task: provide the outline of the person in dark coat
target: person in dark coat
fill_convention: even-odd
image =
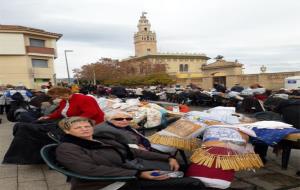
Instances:
[[[221,84],[217,83],[214,83],[213,86],[217,92],[220,92],[225,93],[226,92],[226,88]]]
[[[300,129],[300,100],[296,99],[288,99],[290,100],[285,100],[281,101],[279,105],[275,108],[275,111],[281,114],[283,122],[293,125],[294,128]]]
[[[116,110],[110,112],[106,114],[106,122],[102,123],[101,124],[96,126],[94,132],[94,138],[98,139],[104,139],[101,141],[103,141],[109,144],[113,143],[116,140],[125,143],[134,148],[136,148],[144,150],[150,150],[151,148],[151,144],[149,140],[142,134],[135,129],[130,126],[130,124],[133,118],[132,117],[129,113],[122,111]],[[105,141],[110,137],[109,139],[113,141],[113,142]]]
[[[38,92],[34,94],[36,95],[32,97],[29,103],[31,105],[37,107],[35,108],[40,108],[43,102],[50,102],[52,101],[50,96],[49,96],[46,94],[42,92]]]
[[[243,88],[240,84],[234,84],[236,85],[232,87],[231,90],[232,91],[238,92],[242,92],[244,90],[244,86]]]
[[[18,122],[25,122],[29,123],[35,121],[40,117],[43,115],[41,107],[42,107],[42,103],[43,105],[46,101],[49,105],[52,102],[51,97],[42,92],[37,92],[31,99],[29,103],[24,107],[22,107],[26,110],[20,110],[20,112],[17,119]]]
[[[156,176],[152,175],[159,170],[176,171],[180,168],[176,159],[167,155],[138,149],[133,149],[124,144],[123,148],[108,145],[97,139],[96,141],[93,137],[93,122],[87,118],[77,117],[72,117],[64,119],[60,122],[59,126],[64,130],[66,134],[61,143],[56,150],[56,160],[67,169],[82,175],[91,176],[136,176],[138,180],[133,182],[128,182],[118,190],[165,190],[167,189],[178,190],[187,189],[196,190],[206,189],[199,180],[187,177],[181,178],[175,178],[171,179],[168,175],[164,174]],[[72,189],[78,189],[82,190],[87,189],[99,189],[112,183],[113,182],[98,182],[80,181],[76,179],[71,179]]]
[[[128,93],[126,89],[124,87],[118,86],[114,86],[116,87],[112,87],[111,92],[111,94],[117,96],[119,98],[126,98]]]

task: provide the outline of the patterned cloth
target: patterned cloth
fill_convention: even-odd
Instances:
[[[213,127],[209,127],[205,130],[203,138],[203,142],[210,141],[217,141],[230,142],[238,144],[242,144],[246,143],[238,131],[232,128],[228,128],[224,127],[215,126]]]
[[[257,136],[256,138],[252,138],[251,141],[253,142],[257,142],[261,141],[265,143],[270,146],[275,145],[280,141],[286,136],[289,134],[294,133],[300,133],[300,130],[298,129],[293,128],[277,129],[268,129],[258,128],[254,127],[253,129],[255,132]]]

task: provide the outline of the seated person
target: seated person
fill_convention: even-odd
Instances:
[[[137,148],[146,150],[150,150],[151,146],[151,144],[149,140],[143,135],[135,129],[130,126],[131,122],[133,118],[132,117],[129,113],[123,111],[115,110],[117,111],[112,111],[106,114],[106,122],[105,122],[95,127],[94,136],[95,138],[106,139],[109,137],[112,139],[128,144],[131,148]],[[107,143],[110,144],[109,140]]]
[[[232,91],[238,92],[242,92],[244,89],[244,87],[239,84],[234,84],[236,85],[232,87],[231,90]]]
[[[39,120],[48,119],[57,119],[65,117],[79,116],[84,117],[95,120],[96,124],[103,122],[104,118],[104,114],[100,108],[96,101],[93,97],[77,93],[73,94],[72,94],[70,89],[62,87],[53,87],[48,91],[47,95],[48,95],[55,99],[61,99],[61,101],[59,105],[57,110],[50,114],[39,118]]]
[[[216,82],[213,84],[214,89],[215,87],[216,92],[220,92],[225,93],[226,91],[226,87],[225,89],[224,85],[220,84]]]
[[[123,148],[121,148],[105,144],[102,142],[93,138],[94,123],[88,119],[80,117],[71,117],[63,120],[58,124],[66,134],[60,145],[56,148],[56,157],[57,161],[69,170],[87,176],[136,176],[139,180],[131,182],[128,182],[118,190],[136,190],[140,189],[147,190],[163,190],[170,189],[174,190],[185,189],[205,189],[202,183],[198,180],[186,177],[182,178],[170,178],[166,174],[155,176],[154,177],[153,172],[158,172],[157,170],[177,171],[179,168],[178,162],[173,158],[167,155],[138,149],[132,149],[125,145]],[[96,182],[80,181],[77,179],[71,179],[72,189],[97,189],[110,184],[113,182]]]

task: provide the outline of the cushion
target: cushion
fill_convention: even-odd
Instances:
[[[242,136],[236,129],[232,128],[223,127],[219,126],[210,126],[209,128],[208,126],[204,132],[203,138],[203,142],[210,141],[217,141],[230,142],[238,144],[245,144],[246,142],[246,141]]]
[[[233,171],[235,170],[223,170],[219,168],[213,168],[215,167],[210,168],[206,166],[194,164],[191,164],[188,169],[185,175],[193,178],[198,179],[205,184],[206,187],[210,187],[222,189],[226,189],[226,188],[230,187],[232,180],[233,182],[235,172]]]
[[[192,122],[184,119],[180,119],[170,125],[165,129],[152,135],[149,139],[153,144],[168,146],[174,147],[180,149],[188,150],[192,150],[198,147],[199,145],[199,140],[195,138],[202,132],[204,128],[203,127]]]

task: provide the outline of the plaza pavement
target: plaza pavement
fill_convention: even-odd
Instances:
[[[251,171],[245,171],[236,173],[236,178],[232,185],[232,187],[243,189],[272,190],[300,190],[300,178],[295,175],[296,171],[300,169],[300,150],[292,150],[288,170],[281,170],[280,161],[282,157],[276,157],[269,149],[268,158],[268,162],[264,168],[260,169],[255,172]],[[52,170],[49,170],[47,166],[43,165],[14,165],[0,164],[0,190],[66,190],[70,189],[70,185],[66,181],[66,177]],[[7,121],[4,115],[0,115],[2,119],[2,124],[0,124],[0,160],[2,161],[4,155],[9,146],[12,139],[12,131],[13,123]]]

